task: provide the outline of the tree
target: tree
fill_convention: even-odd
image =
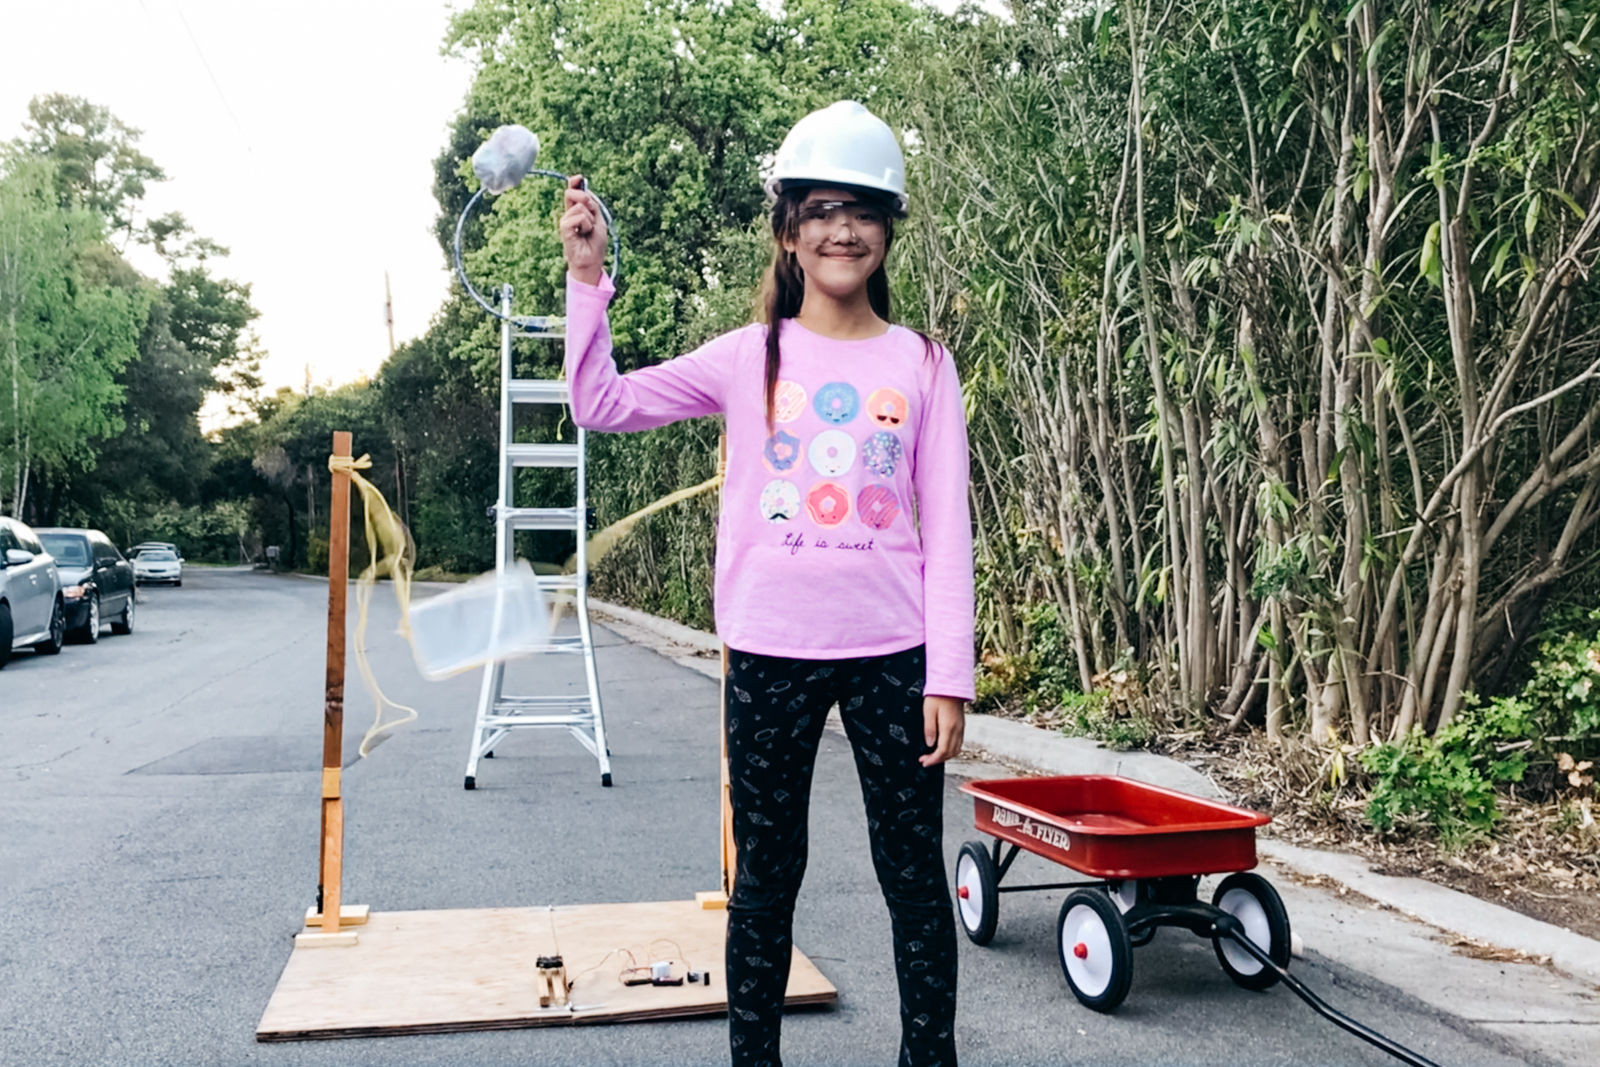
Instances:
[[[0,350],[5,358],[9,405],[0,405],[0,456],[10,473],[10,504],[13,515],[26,515],[31,472],[38,470],[48,475],[94,464],[90,438],[120,430],[118,371],[132,359],[148,305],[148,295],[129,279],[119,258],[103,254],[99,219],[79,207],[62,208],[54,194],[56,171],[50,162],[14,157],[0,164]]]
[[[1267,4],[1122,5],[1090,13],[1063,2],[1020,6],[1011,25],[968,14],[950,22],[945,55],[905,98],[907,122],[919,131],[918,186],[938,199],[931,224],[911,229],[910,281],[967,363],[989,588],[1016,608],[1047,598],[1069,624],[1083,688],[1131,649],[1173,714],[1207,713],[1234,727],[1263,705],[1269,735],[1369,741],[1448,723],[1469,689],[1493,682],[1536,623],[1555,583],[1580,573],[1592,591],[1600,505],[1600,460],[1586,443],[1600,409],[1600,345],[1591,272],[1600,254],[1594,125],[1598,80],[1584,21],[1563,10],[1490,0],[1451,10],[1399,0],[1345,7]]]
[[[107,232],[132,236],[135,228],[134,210],[149,182],[165,180],[164,171],[136,147],[142,132],[122,123],[106,107],[95,105],[83,98],[62,94],[52,94],[31,99],[24,135],[15,146],[26,153],[55,161],[54,183],[63,208],[75,204],[106,221]]]

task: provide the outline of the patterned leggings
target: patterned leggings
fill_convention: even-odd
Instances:
[[[735,1067],[780,1067],[780,1027],[791,956],[793,911],[807,862],[807,812],[817,748],[829,709],[837,702],[854,754],[866,809],[874,867],[890,912],[901,1005],[902,1037],[898,1067],[955,1067],[956,934],[942,852],[943,764],[924,769],[917,760],[927,752],[923,721],[924,648],[918,647],[898,654],[832,661],[788,659],[731,651],[727,676],[728,734],[734,833],[738,845],[735,887],[729,904],[726,964],[732,1058]]]

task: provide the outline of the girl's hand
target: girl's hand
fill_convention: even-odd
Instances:
[[[934,750],[919,758],[923,767],[929,767],[942,763],[959,755],[963,746],[965,712],[964,701],[956,698],[941,696],[924,696],[925,741]]]
[[[607,245],[607,230],[595,199],[582,187],[583,179],[581,175],[571,175],[565,197],[566,210],[559,223],[568,270],[579,281],[588,285],[596,285],[600,282]]]

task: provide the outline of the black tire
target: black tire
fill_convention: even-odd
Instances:
[[[1102,890],[1080,890],[1070,893],[1063,904],[1058,920],[1058,952],[1064,976],[1077,999],[1092,1010],[1108,1014],[1120,1005],[1131,989],[1132,967],[1132,948],[1127,928],[1120,911]]]
[[[49,636],[44,640],[36,643],[32,646],[36,652],[43,655],[55,655],[60,653],[65,642],[66,635],[64,611],[62,601],[58,598],[54,604],[50,623]]]
[[[981,946],[988,944],[994,936],[998,921],[998,880],[996,868],[989,850],[982,842],[970,841],[963,844],[958,857],[955,873],[957,914],[966,935],[973,944]]]
[[[173,582],[174,588],[181,587],[183,583],[181,579],[180,579]]]
[[[118,635],[127,635],[133,633],[135,618],[135,606],[136,602],[134,591],[130,589],[125,604],[121,618],[112,621],[111,626],[112,633]]]
[[[8,604],[0,603],[0,670],[4,667],[11,657],[14,632],[10,607]]]
[[[1253,873],[1243,872],[1230,875],[1219,884],[1213,896],[1213,904],[1241,921],[1247,934],[1279,967],[1288,968],[1291,956],[1291,929],[1286,910],[1278,893],[1267,880]],[[1213,938],[1216,955],[1223,969],[1236,984],[1251,990],[1266,990],[1280,981],[1278,973],[1263,965],[1230,938]]]
[[[98,642],[101,623],[99,597],[96,595],[90,599],[88,615],[83,625],[69,635],[73,642],[83,644],[93,644]]]

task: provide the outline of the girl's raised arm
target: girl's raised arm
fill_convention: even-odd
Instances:
[[[724,356],[731,352],[726,339],[718,339],[689,355],[620,376],[612,358],[612,344],[606,310],[615,288],[601,270],[607,246],[606,224],[592,196],[584,190],[582,175],[571,175],[565,197],[566,210],[559,224],[568,268],[565,361],[574,419],[581,428],[609,431],[645,430],[687,418],[714,414],[722,409],[721,380],[727,376]]]
[[[575,423],[584,428],[605,431],[638,431],[657,427],[682,419],[711,415],[723,410],[723,392],[735,343],[733,335],[723,335],[694,352],[622,376],[614,363],[606,309],[613,291],[610,279],[602,274],[597,285],[587,285],[569,273],[567,284],[567,322],[565,362]]]

